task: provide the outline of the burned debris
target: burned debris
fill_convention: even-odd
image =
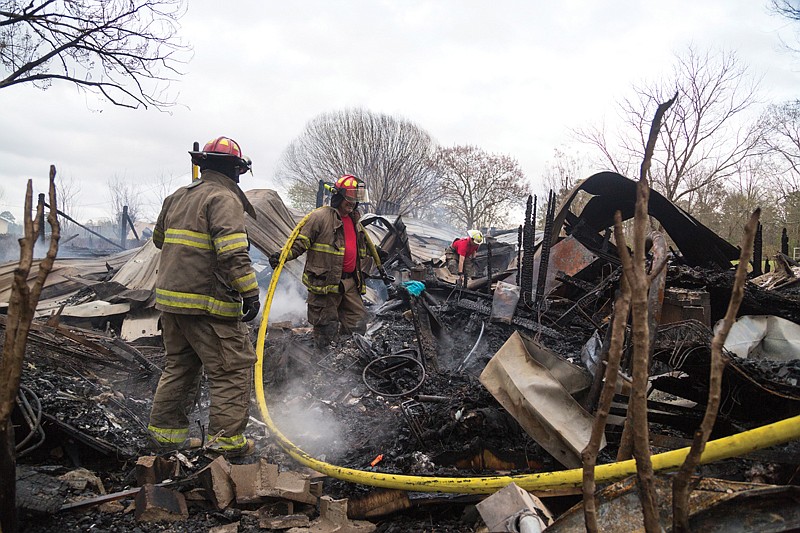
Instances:
[[[455,232],[404,217],[368,216],[363,223],[386,255],[383,264],[396,281],[388,289],[376,274],[366,295],[370,317],[366,334],[340,337],[322,349],[314,345],[302,312],[277,314],[279,304],[292,302],[303,265],[295,260],[276,281],[265,259],[289,239],[296,219],[272,190],[247,192],[258,218],[247,222],[260,284],[273,298],[273,313],[251,332],[253,343],[263,342],[263,375],[254,401],[260,405],[246,432],[256,440],[257,455],[230,461],[209,453],[202,417],[191,431],[202,440],[197,449],[155,451],[147,436],[146,420],[163,356],[151,291],[159,252],[149,245],[108,258],[101,267],[70,274],[58,259],[41,301],[29,337],[15,419],[19,469],[17,476],[27,531],[98,527],[122,532],[168,521],[181,529],[329,531],[417,531],[433,524],[437,531],[520,531],[524,520],[561,532],[581,528],[580,481],[529,488],[529,474],[566,472],[581,467],[602,388],[623,267],[612,231],[616,211],[626,220],[634,215],[636,182],[607,171],[582,181],[557,211],[552,195],[544,207],[529,199],[525,223],[517,230],[487,235],[476,259],[476,275],[462,287],[439,259]],[[715,324],[724,316],[735,284],[731,265],[740,251],[652,190],[648,214],[661,231],[650,233],[649,263],[663,263],[662,275],[654,277],[649,304],[652,336],[647,404],[651,450],[662,451],[687,446],[705,413]],[[725,346],[720,410],[711,439],[724,439],[800,415],[797,266],[779,256],[776,270],[747,281],[736,333]],[[705,467],[690,519],[695,528],[723,514],[760,523],[772,519],[775,532],[800,527],[796,488],[799,464],[796,430],[769,450],[749,449]],[[596,463],[601,466],[617,461],[631,394],[634,337],[624,317],[620,373]],[[620,519],[642,511],[628,507],[637,485],[631,479],[599,481],[598,505]],[[94,473],[99,481],[74,482],[78,468]],[[671,482],[668,474],[657,474],[655,485],[660,495]],[[546,210],[543,232],[535,233],[536,209]]]

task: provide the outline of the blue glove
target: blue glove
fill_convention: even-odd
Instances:
[[[415,296],[419,296],[425,289],[425,284],[419,281],[414,280],[402,282],[402,286],[411,294]]]

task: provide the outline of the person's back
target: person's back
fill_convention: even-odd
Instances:
[[[238,144],[230,138],[220,137],[206,144],[202,152],[190,152],[193,162],[201,168],[201,179],[178,190],[165,200],[153,233],[154,244],[162,250],[156,285],[156,306],[161,312],[162,336],[166,351],[165,365],[154,397],[148,430],[159,448],[190,447],[188,414],[197,395],[203,371],[208,375],[210,403],[208,429],[209,449],[228,454],[244,454],[253,450],[253,441],[243,436],[249,417],[249,405],[256,357],[245,322],[254,319],[259,309],[259,290],[249,256],[243,212],[249,204],[238,186],[239,175],[249,168],[249,160],[243,157]]]
[[[247,237],[244,229],[243,206],[236,192],[236,184],[220,172],[204,168],[201,180],[179,189],[165,200],[154,235],[154,242],[162,251],[156,285],[156,308],[162,311],[184,314],[207,314],[229,318],[240,318],[241,294],[252,293],[257,287],[247,251]]]
[[[459,276],[458,283],[464,283],[463,277],[469,278],[474,275],[474,264],[473,259],[480,245],[483,241],[483,236],[481,232],[477,230],[469,230],[467,238],[455,239],[452,243],[445,251],[448,270],[453,274]]]

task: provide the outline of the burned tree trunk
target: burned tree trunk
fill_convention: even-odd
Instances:
[[[32,218],[32,181],[28,180],[24,217],[24,237],[20,239],[20,255],[19,266],[15,269],[9,305],[2,360],[0,360],[0,478],[7,482],[0,484],[0,532],[13,533],[17,531],[16,501],[16,468],[15,445],[11,417],[19,387],[27,337],[43,285],[52,267],[57,252],[60,233],[56,212],[55,167],[51,165],[49,190],[50,206],[48,221],[52,229],[49,248],[45,259],[40,263],[38,273],[31,288],[27,282],[33,259],[33,250],[39,234],[44,232],[42,201],[37,208],[36,224]]]
[[[712,342],[708,399],[703,419],[699,428],[695,433],[693,442],[689,452],[673,481],[673,532],[689,532],[689,510],[690,480],[699,462],[715,423],[719,408],[721,395],[722,376],[725,364],[722,354],[722,349],[744,296],[744,288],[747,278],[747,268],[753,249],[754,238],[759,224],[760,209],[756,209],[746,225],[740,248],[740,257],[730,301],[720,329],[715,335]]]

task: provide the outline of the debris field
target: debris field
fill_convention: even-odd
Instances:
[[[341,336],[323,350],[315,348],[304,315],[300,259],[288,264],[274,288],[266,256],[284,246],[296,219],[271,190],[247,192],[259,216],[247,224],[262,290],[275,289],[272,313],[266,323],[263,356],[263,407],[254,395],[247,435],[256,440],[255,455],[229,460],[204,450],[158,451],[148,439],[146,426],[164,355],[151,291],[159,253],[150,245],[99,259],[57,259],[29,335],[17,408],[13,415],[17,447],[17,495],[21,531],[294,531],[516,531],[497,514],[503,505],[539,510],[539,519],[553,531],[582,531],[581,486],[539,491],[510,486],[500,491],[448,492],[394,489],[350,481],[309,468],[276,435],[276,430],[300,452],[334,470],[355,470],[363,481],[376,474],[437,478],[476,478],[564,471],[580,467],[599,394],[622,267],[610,231],[615,210],[632,217],[635,182],[606,171],[583,181],[558,212],[548,211],[543,232],[534,232],[535,206],[529,201],[526,225],[509,232],[489,232],[476,260],[477,275],[462,288],[438,259],[456,233],[400,216],[367,215],[363,222],[388,257],[384,264],[397,280],[388,291],[380,279],[370,280],[366,297],[370,319],[366,335]],[[654,334],[648,397],[652,453],[687,447],[702,418],[708,395],[711,340],[730,298],[737,250],[680,209],[652,192],[650,214],[671,244],[660,291],[651,303]],[[771,273],[754,264],[735,327],[726,343],[721,406],[711,439],[728,437],[800,414],[800,268],[786,253],[776,252]],[[765,508],[775,532],[800,527],[800,442],[792,441],[702,465],[697,493],[711,495],[694,512],[695,528],[724,516],[766,525]],[[625,339],[618,391],[612,404],[598,465],[617,462],[629,397],[632,343],[630,329]],[[598,484],[600,505],[617,505],[633,488],[628,480]],[[204,418],[208,401],[204,387],[196,402],[191,433],[208,443]],[[0,265],[0,301],[7,296],[13,264]],[[617,518],[642,519],[615,507]],[[259,322],[254,321],[250,338],[257,345]],[[284,312],[294,300],[297,313]]]

